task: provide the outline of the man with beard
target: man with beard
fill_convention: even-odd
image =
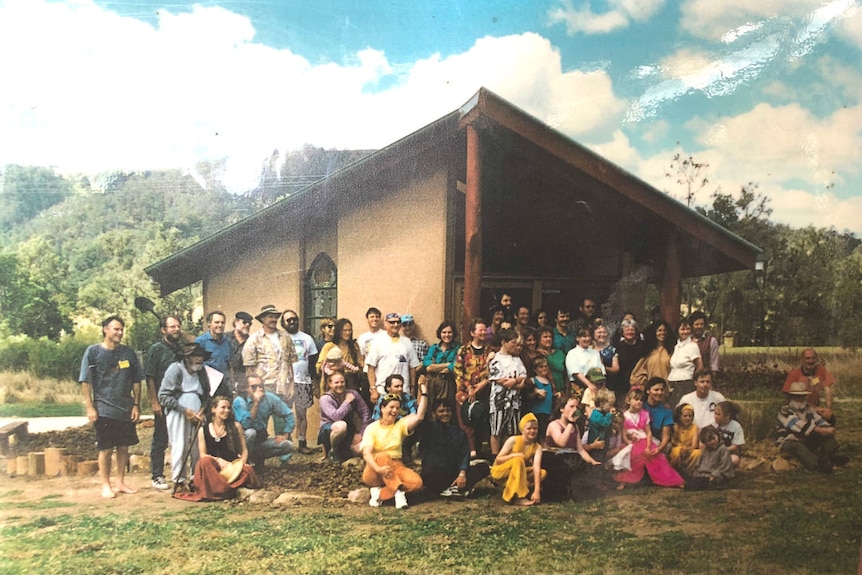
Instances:
[[[830,425],[835,426],[835,418],[832,410],[833,404],[833,392],[832,388],[836,381],[834,377],[819,360],[817,353],[813,348],[806,348],[801,355],[801,366],[790,371],[783,386],[783,392],[788,393],[792,384],[801,381],[806,382],[809,390],[807,401]],[[823,404],[821,407],[821,395],[823,399]]]
[[[306,441],[307,428],[307,410],[313,405],[313,385],[314,367],[317,361],[318,351],[313,338],[308,334],[299,330],[299,319],[297,313],[292,310],[286,310],[281,317],[281,324],[293,342],[297,358],[293,365],[295,388],[293,407],[296,421],[296,439],[298,443],[297,451],[303,454],[311,454]]]
[[[371,422],[371,415],[367,405],[357,391],[346,389],[344,372],[336,371],[324,376],[327,381],[328,392],[320,397],[320,426],[317,442],[324,447],[324,456],[339,462],[361,455],[360,444],[365,429]]]
[[[704,367],[710,369],[715,375],[719,370],[719,344],[717,338],[712,335],[705,332],[706,328],[706,316],[703,311],[698,310],[691,314],[690,319],[692,326],[692,339],[698,346],[700,352]]]
[[[251,334],[243,348],[243,361],[246,371],[246,376],[257,375],[263,380],[266,390],[276,394],[284,401],[291,402],[294,394],[294,380],[293,366],[297,359],[295,348],[292,339],[284,332],[278,330],[278,323],[282,313],[273,305],[265,305],[256,318],[262,325],[261,329]]]
[[[159,392],[159,401],[166,414],[166,421],[171,450],[171,461],[172,479],[175,484],[175,491],[185,486],[184,460],[190,450],[192,455],[191,466],[185,469],[193,469],[198,459],[195,437],[197,424],[203,423],[209,396],[209,381],[203,368],[205,363],[212,355],[199,344],[195,342],[184,345],[180,353],[182,359],[170,365],[166,371]]]
[[[250,329],[253,319],[249,313],[242,311],[235,313],[235,318],[233,322],[233,330],[225,335],[231,349],[230,370],[230,379],[235,392],[240,382],[244,377],[245,373],[242,356],[242,350],[249,337]]]
[[[160,405],[158,396],[162,381],[166,371],[171,364],[177,361],[183,335],[181,327],[181,321],[177,315],[167,315],[160,319],[160,327],[162,339],[150,346],[145,357],[144,366],[148,392],[154,417],[154,429],[150,452],[152,483],[153,488],[160,490],[165,490],[169,487],[164,476],[165,452],[168,445],[168,435],[165,416]]]
[[[95,426],[100,479],[102,483],[102,497],[113,498],[119,493],[135,493],[136,491],[125,484],[125,473],[129,446],[139,443],[135,426],[140,417],[139,406],[141,391],[141,369],[135,352],[127,346],[121,344],[125,328],[123,320],[117,316],[110,316],[102,322],[103,342],[87,347],[82,359],[79,379],[82,389],[87,418]],[[115,447],[117,456],[117,487],[113,488],[110,482],[112,455]]]

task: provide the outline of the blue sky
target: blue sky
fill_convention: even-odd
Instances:
[[[0,0],[0,52],[4,88],[0,93],[0,162],[54,166],[64,172],[93,172],[107,169],[192,168],[197,160],[226,158],[223,182],[237,192],[253,186],[261,161],[275,149],[289,151],[306,143],[324,147],[379,148],[454,110],[484,86],[659,188],[680,194],[665,174],[673,154],[681,151],[709,164],[710,185],[698,200],[704,204],[715,186],[732,193],[749,181],[772,198],[773,219],[796,226],[828,225],[862,234],[862,8],[859,0],[699,0],[393,1],[289,1],[127,2]]]

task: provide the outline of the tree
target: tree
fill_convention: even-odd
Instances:
[[[51,169],[39,167],[28,167],[16,165],[7,165],[4,170],[0,198],[0,229],[6,229],[11,226],[32,219],[44,210],[62,201],[71,194],[71,185],[61,176],[56,175]]]
[[[677,152],[673,157],[668,170],[665,174],[666,177],[674,179],[676,183],[684,188],[684,198],[687,206],[691,208],[697,194],[709,184],[709,179],[705,174],[710,165],[706,163],[696,162],[691,155],[687,156]]]

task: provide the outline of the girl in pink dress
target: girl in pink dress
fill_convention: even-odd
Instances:
[[[643,409],[644,394],[642,390],[636,388],[631,390],[626,397],[626,404],[628,408],[623,415],[623,439],[627,445],[631,445],[630,458],[630,469],[625,469],[614,475],[614,480],[618,483],[617,490],[623,490],[626,483],[634,484],[639,482],[646,470],[654,484],[667,487],[684,487],[684,480],[670,465],[665,456],[652,442],[650,426],[649,413]]]

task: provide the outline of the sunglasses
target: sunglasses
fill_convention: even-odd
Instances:
[[[263,388],[263,385],[249,385],[248,388],[252,390],[256,389]]]
[[[285,321],[288,323],[294,323],[298,322],[298,318],[292,317],[291,318],[287,318]]]
[[[325,329],[332,329],[335,327],[334,324],[323,324],[321,327]]]
[[[397,320],[389,320],[388,319],[387,324],[394,325],[401,325],[402,323],[401,321]]]

